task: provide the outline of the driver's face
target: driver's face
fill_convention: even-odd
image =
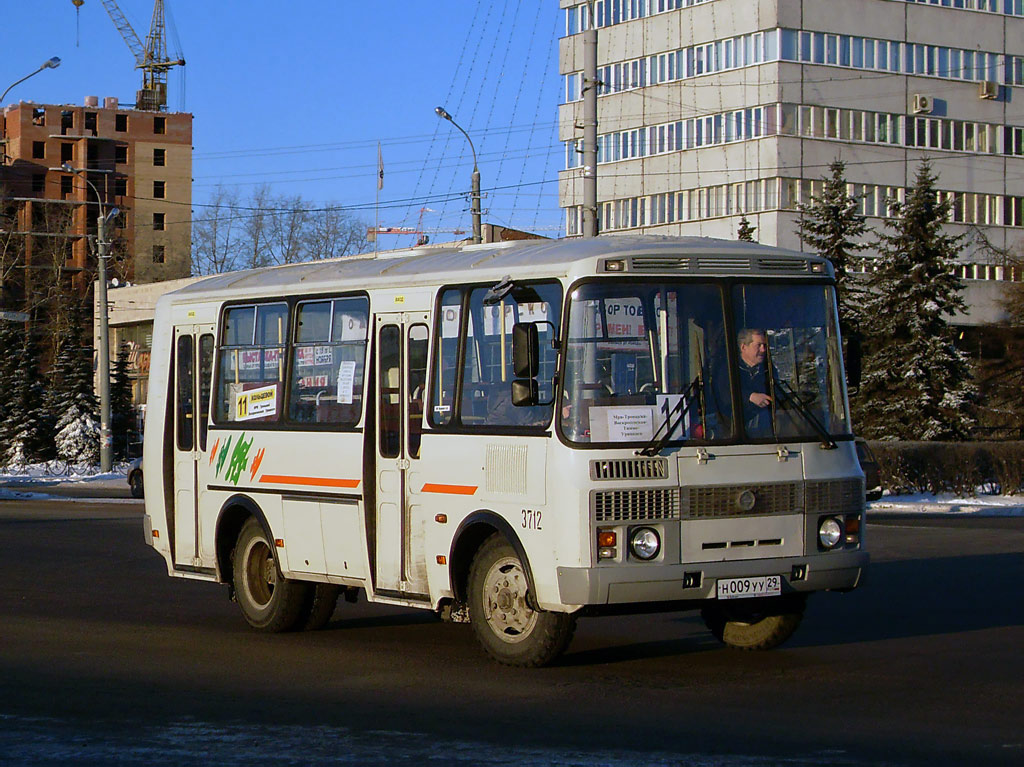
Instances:
[[[740,344],[740,349],[741,357],[748,366],[754,366],[764,362],[766,355],[766,344],[765,335],[758,333],[754,333],[751,337],[750,343]]]

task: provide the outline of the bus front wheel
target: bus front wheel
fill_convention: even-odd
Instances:
[[[288,580],[280,576],[272,543],[268,539],[262,527],[255,518],[249,518],[242,528],[236,545],[232,567],[235,596],[245,619],[252,627],[269,632],[282,632],[294,629],[309,609],[309,584]]]
[[[701,614],[708,628],[718,640],[731,647],[744,650],[767,650],[779,646],[793,634],[802,620],[806,603],[806,594],[790,594],[779,597],[745,600],[737,600],[738,604],[715,602],[702,609]]]
[[[567,648],[575,628],[575,616],[567,613],[548,612],[537,609],[529,593],[525,569],[514,549],[502,536],[495,534],[486,540],[474,557],[469,574],[470,622],[478,639],[487,653],[500,663],[513,666],[536,667],[550,663]]]

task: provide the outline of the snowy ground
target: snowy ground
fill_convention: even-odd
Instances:
[[[128,497],[126,476],[127,464],[122,464],[109,473],[100,473],[96,467],[72,467],[70,475],[53,476],[43,465],[31,466],[17,473],[0,472],[0,500],[40,500],[44,499],[93,500],[100,498],[113,502],[140,503]],[[936,514],[956,516],[1001,517],[1024,517],[1024,495],[1011,496],[979,495],[972,497],[957,497],[951,494],[938,494],[889,495],[868,504],[868,514],[901,515]]]
[[[52,469],[43,464],[31,465],[19,471],[0,470],[0,500],[36,500],[59,499],[70,501],[95,501],[101,498],[104,502],[125,503],[143,503],[129,497],[126,474],[128,463],[114,466],[114,471],[102,474],[96,466],[72,466],[67,474],[54,474]]]

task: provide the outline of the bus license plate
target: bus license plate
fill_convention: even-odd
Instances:
[[[717,581],[717,599],[723,599],[748,598],[774,596],[781,595],[781,576],[776,575],[743,578],[721,579]]]

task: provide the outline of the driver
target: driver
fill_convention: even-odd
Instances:
[[[737,334],[740,355],[739,368],[740,388],[744,423],[749,437],[769,437],[773,434],[769,376],[766,362],[767,350],[767,338],[765,332],[760,329],[745,328]]]

